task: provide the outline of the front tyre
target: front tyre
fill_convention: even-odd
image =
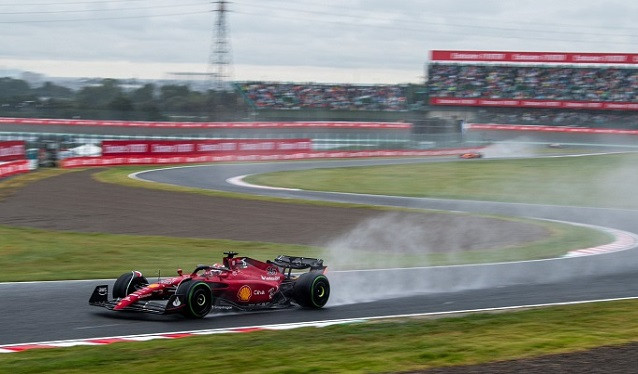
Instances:
[[[302,307],[317,309],[322,308],[328,301],[330,293],[330,285],[326,276],[320,273],[312,272],[303,274],[298,278],[293,287],[293,300]]]
[[[203,318],[211,311],[212,305],[212,292],[209,286],[203,282],[195,282],[190,285],[186,293],[186,306],[184,309],[184,315],[190,318]]]
[[[138,271],[132,271],[123,274],[119,277],[117,279],[114,284],[112,293],[114,298],[123,298],[139,289],[144,287],[148,285],[149,283],[145,277]]]

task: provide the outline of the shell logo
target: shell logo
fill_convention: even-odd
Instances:
[[[238,300],[244,302],[248,302],[250,299],[252,295],[252,291],[250,287],[247,285],[243,285],[239,290],[237,294]]]

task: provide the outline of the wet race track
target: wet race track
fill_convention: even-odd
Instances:
[[[311,321],[350,319],[396,315],[447,312],[634,297],[638,296],[638,249],[633,249],[601,255],[516,263],[455,267],[329,272],[333,290],[329,306],[322,310],[299,310],[295,309],[237,314],[233,313],[213,314],[202,320],[187,320],[183,318],[110,313],[88,305],[87,300],[93,288],[99,284],[113,282],[100,280],[33,283],[0,283],[2,302],[0,345],[50,341],[254,326]],[[410,160],[366,160],[216,165],[178,168],[143,173],[136,176],[144,180],[203,188],[281,197],[428,209],[470,212],[551,219],[607,227],[638,234],[638,211],[609,209],[586,208],[379,196],[268,189],[258,189],[248,186],[229,183],[229,179],[239,176],[270,171],[386,163],[423,162],[422,158]],[[20,217],[5,217],[2,222],[18,222]]]

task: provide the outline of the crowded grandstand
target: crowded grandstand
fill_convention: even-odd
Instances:
[[[432,51],[428,69],[427,91],[432,108],[447,106],[468,109],[474,122],[567,126],[635,128],[638,117],[638,55],[633,54],[518,52],[462,51]]]
[[[359,86],[346,84],[332,85],[308,83],[304,84],[294,83],[278,83],[248,82],[240,85],[239,89],[251,106],[258,108],[285,109],[314,109],[351,110],[390,111],[403,111],[408,109],[406,87],[399,85],[381,85]]]
[[[435,63],[430,66],[428,85],[430,95],[434,97],[509,99],[558,100],[620,102],[638,102],[638,70],[633,68],[607,67],[568,67],[546,66],[525,66],[461,64],[445,64]]]

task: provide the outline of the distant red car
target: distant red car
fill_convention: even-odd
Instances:
[[[467,152],[459,155],[459,157],[463,159],[467,159],[482,158],[483,156],[481,153],[477,152]]]
[[[320,259],[289,256],[279,256],[272,261],[263,262],[247,257],[236,257],[237,252],[226,252],[222,264],[198,265],[191,274],[183,274],[182,269],[177,269],[178,276],[151,283],[138,271],[133,271],[123,274],[115,281],[112,292],[113,299],[109,299],[108,285],[97,286],[89,299],[89,304],[102,307],[115,311],[135,311],[160,314],[180,313],[190,318],[202,318],[214,310],[248,310],[289,307],[295,305],[308,308],[321,308],[327,303],[330,293],[330,285],[325,273],[326,267]],[[310,270],[301,274],[293,274],[292,270]]]

